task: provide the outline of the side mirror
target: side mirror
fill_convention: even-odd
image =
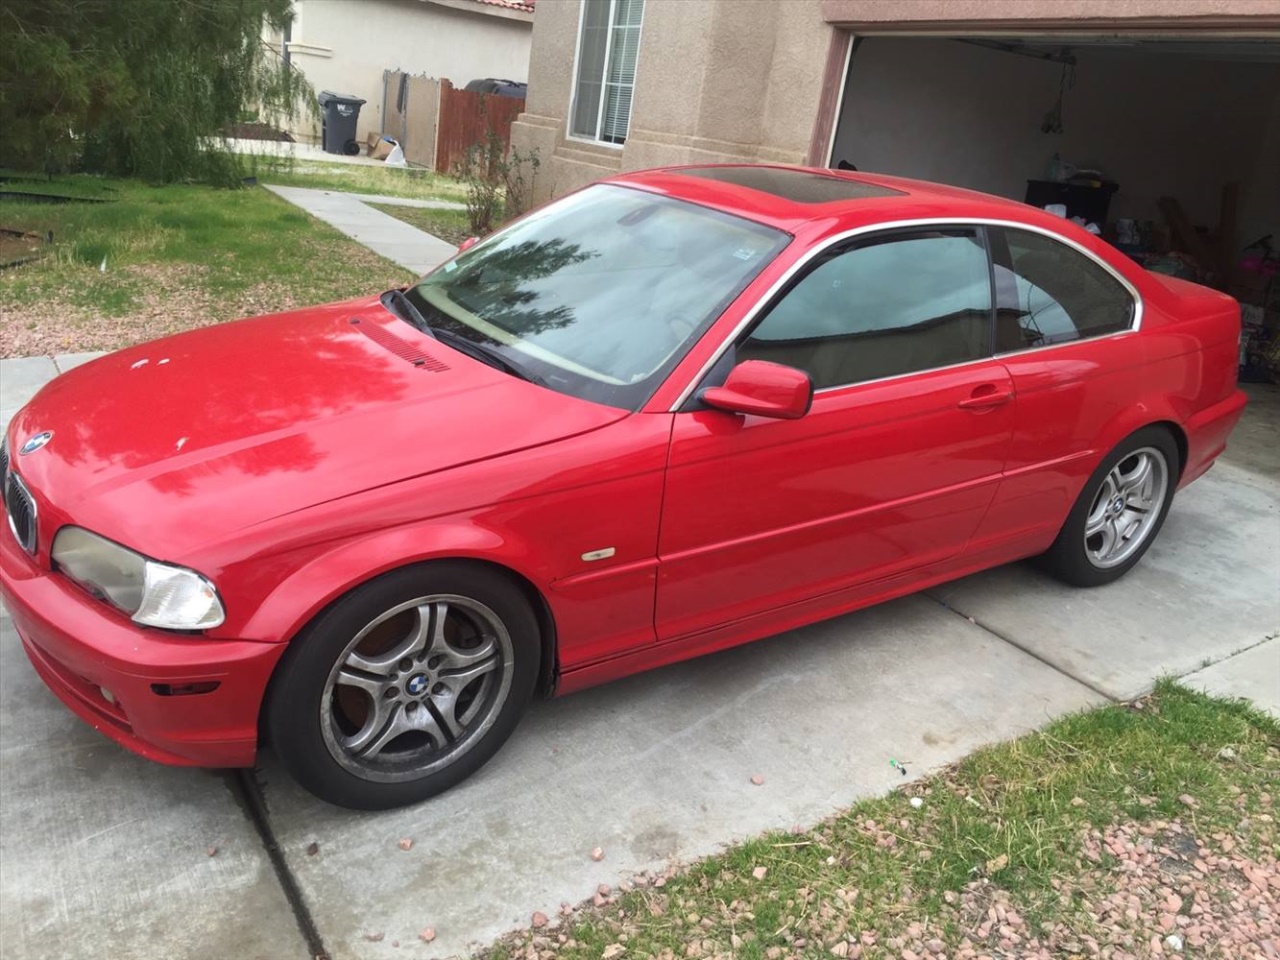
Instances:
[[[472,236],[467,238],[459,245],[458,250],[459,253],[464,252],[479,242],[480,237]]]
[[[811,405],[813,393],[812,381],[806,373],[792,367],[760,360],[747,360],[731,370],[723,386],[705,388],[698,395],[700,400],[708,406],[731,413],[748,414],[777,419],[798,419],[807,413]]]

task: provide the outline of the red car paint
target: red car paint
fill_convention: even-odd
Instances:
[[[10,451],[39,431],[54,430],[54,442],[17,464],[39,508],[39,549],[29,557],[6,527],[0,533],[0,591],[37,671],[73,711],[122,744],[160,762],[216,766],[251,765],[257,749],[259,711],[274,667],[290,639],[327,604],[378,573],[431,558],[474,558],[504,567],[542,599],[561,693],[738,644],[1046,550],[1091,472],[1120,440],[1148,423],[1171,424],[1184,452],[1181,486],[1201,475],[1221,452],[1245,402],[1234,384],[1240,309],[1232,299],[1204,288],[1148,274],[1105,243],[1059,219],[1025,206],[951,188],[859,174],[856,179],[903,191],[898,195],[807,206],[742,187],[665,170],[623,175],[612,181],[707,206],[783,229],[795,238],[721,314],[639,412],[585,402],[517,379],[449,348],[395,318],[372,298],[217,326],[121,351],[74,370],[47,385],[8,427]],[[819,392],[798,420],[767,419],[707,409],[676,413],[722,345],[805,256],[834,237],[903,221],[1020,223],[1061,235],[1125,277],[1142,302],[1139,330]],[[74,523],[155,558],[198,570],[218,585],[227,621],[197,637],[140,627],[51,569],[48,549],[59,526]],[[609,547],[606,560],[583,558]]]

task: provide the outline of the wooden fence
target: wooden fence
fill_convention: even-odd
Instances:
[[[509,145],[511,124],[524,108],[524,100],[469,92],[455,87],[447,78],[439,80],[389,70],[384,72],[383,107],[384,133],[399,140],[409,164],[431,168],[442,173],[450,173],[469,147],[483,142],[489,129],[493,130],[505,147]]]
[[[525,101],[520,99],[475,93],[455,88],[448,79],[440,81],[440,117],[436,142],[435,165],[436,172],[449,173],[456,163],[460,162],[468,148],[485,141],[488,130],[492,130],[502,142],[504,149],[509,146],[512,123],[524,109]]]

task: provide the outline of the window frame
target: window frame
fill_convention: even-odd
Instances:
[[[579,68],[582,52],[582,43],[585,24],[586,0],[579,0],[579,18],[573,63],[565,129],[565,139],[570,142],[593,145],[621,152],[627,142],[617,143],[599,138],[599,132],[603,124],[603,115],[607,100],[605,88],[613,42],[614,18],[618,0],[609,0],[609,13],[601,81],[601,102],[598,110],[596,124],[597,136],[593,138],[573,133],[574,110],[578,95],[579,77]],[[644,12],[642,6],[639,26],[637,30],[637,74],[640,49],[643,41]],[[630,135],[631,108],[629,108],[627,119],[627,140]],[[636,85],[633,81],[631,106],[633,107]]]
[[[829,262],[860,250],[883,244],[919,238],[932,233],[949,232],[972,234],[978,243],[985,259],[988,297],[986,350],[982,356],[911,371],[814,388],[815,395],[922,373],[984,361],[992,358],[995,332],[994,313],[993,257],[989,232],[984,224],[950,224],[941,225],[894,228],[854,237],[832,245],[806,265],[806,269],[794,275],[784,287],[769,298],[766,308],[761,310],[753,323],[734,337],[732,343],[735,350],[753,336],[755,331],[771,316],[773,310],[810,276]]]
[[[1104,269],[1129,293],[1135,303],[1130,328],[1100,336],[1005,352],[951,365],[889,376],[881,379],[818,389],[815,395],[900,379],[939,370],[986,362],[1031,351],[1043,352],[1130,335],[1140,331],[1144,312],[1143,299],[1134,284],[1116,268],[1076,241],[1044,227],[1015,220],[992,218],[941,217],[913,219],[870,224],[848,230],[827,238],[797,259],[753,305],[690,379],[667,410],[672,413],[690,410],[689,402],[704,385],[708,376],[720,367],[725,356],[763,317],[786,289],[818,259],[835,247],[848,241],[917,228],[979,229],[983,234],[987,249],[992,302],[991,309],[990,334],[994,346],[995,328],[995,291],[990,237],[986,235],[990,227],[1008,228],[1037,233],[1073,249]]]
[[[1051,234],[1025,226],[993,225],[988,227],[988,254],[992,276],[993,322],[991,337],[994,357],[1002,357],[1095,341],[1136,331],[1140,320],[1141,300],[1135,289],[1104,262],[1076,244],[1066,243]],[[1058,239],[1060,244],[1081,254],[1091,263],[1101,266],[1130,296],[1134,303],[1128,326],[1118,330],[1079,335],[1072,339],[1042,344],[1028,344],[1012,350],[996,351],[995,346],[999,335],[995,318],[997,290],[995,284],[995,270],[997,266],[1007,270],[1015,277],[1035,286],[1031,281],[1018,272],[1014,264],[1007,234],[1013,231],[1027,232],[1044,236],[1051,242]],[[1055,304],[1065,312],[1065,308],[1054,299]],[[1067,314],[1074,328],[1076,321]]]

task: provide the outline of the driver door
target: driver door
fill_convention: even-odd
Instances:
[[[718,369],[752,358],[797,366],[811,375],[816,391],[810,412],[798,420],[776,420],[693,407],[676,414],[660,530],[656,622],[659,641],[670,640],[945,560],[963,550],[992,501],[1010,445],[1013,421],[1012,383],[1002,364],[991,358],[991,292],[984,234],[975,228],[892,233],[843,245],[819,257],[765,312]]]

